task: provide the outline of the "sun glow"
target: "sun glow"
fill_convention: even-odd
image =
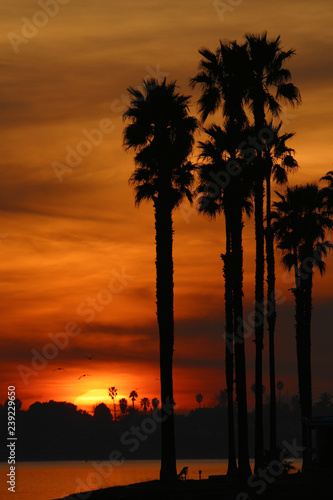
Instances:
[[[107,405],[110,409],[113,408],[113,401],[108,395],[108,391],[105,389],[92,389],[79,396],[74,400],[74,404],[78,406],[78,408],[86,409],[87,411],[91,412],[96,405],[103,403]],[[116,405],[119,401],[119,399],[126,397],[122,394],[117,394],[117,396],[115,399]]]

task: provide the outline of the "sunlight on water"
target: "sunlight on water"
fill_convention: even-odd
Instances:
[[[8,466],[5,462],[0,464],[1,484],[0,499],[37,500],[53,500],[70,494],[114,486],[129,484],[144,481],[158,479],[160,464],[159,460],[142,460],[140,461],[127,461],[118,464],[113,467],[107,462],[60,462],[25,462],[16,464],[16,494],[9,492],[5,486],[7,480]],[[227,469],[227,460],[219,460],[177,460],[177,468],[179,472],[184,466],[188,466],[188,479],[199,479],[199,470],[202,470],[202,479],[207,479],[209,475],[225,474]],[[301,462],[295,461],[294,465],[298,470]]]

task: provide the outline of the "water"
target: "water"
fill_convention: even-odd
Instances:
[[[16,493],[8,492],[7,475],[10,467],[5,463],[0,463],[0,499],[39,500],[51,500],[63,497],[70,494],[114,486],[124,485],[144,481],[159,479],[160,460],[141,460],[139,461],[127,461],[119,463],[112,467],[109,462],[60,461],[56,462],[21,462],[16,464]],[[227,460],[177,460],[177,470],[180,471],[184,466],[188,466],[188,479],[199,479],[199,470],[202,470],[202,479],[207,479],[209,475],[220,474],[225,474],[227,470]],[[298,469],[301,464],[293,463]]]

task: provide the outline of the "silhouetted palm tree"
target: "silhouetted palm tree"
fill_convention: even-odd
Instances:
[[[146,397],[145,397],[141,399],[140,404],[143,409],[143,410],[146,416],[147,409],[150,407],[150,400]]]
[[[267,40],[267,32],[261,34],[245,34],[249,60],[246,69],[247,73],[244,77],[248,88],[247,100],[253,113],[254,119],[254,128],[257,139],[261,137],[266,126],[266,110],[277,117],[281,108],[278,101],[281,97],[292,103],[300,102],[300,94],[298,90],[290,81],[291,75],[289,70],[284,67],[285,62],[295,54],[294,50],[285,51],[281,50],[280,36],[271,41]],[[264,146],[258,146],[256,155],[254,178],[255,214],[256,261],[255,282],[255,333],[256,355],[255,375],[257,391],[255,409],[255,469],[262,468],[264,464],[263,418],[263,400],[262,393],[259,389],[262,385],[262,359],[264,328],[263,314],[264,298],[264,221],[263,213],[265,164],[262,150]],[[274,88],[275,96],[271,93]]]
[[[281,392],[284,387],[284,383],[282,381],[278,381],[276,385],[277,388],[279,392],[279,404],[281,401]]]
[[[158,408],[160,401],[159,402],[158,398],[153,398],[152,401],[152,405],[154,410],[156,410]]]
[[[243,138],[242,133],[247,124],[247,120],[243,105],[245,95],[241,77],[243,64],[247,59],[246,49],[235,42],[228,44],[221,43],[215,53],[205,49],[199,51],[203,58],[200,63],[198,75],[190,81],[193,86],[199,84],[202,90],[202,94],[199,100],[199,107],[203,121],[221,105],[225,120],[225,128],[214,125],[205,130],[210,138],[204,143],[200,143],[201,156],[206,162],[200,169],[200,190],[203,194],[201,210],[212,217],[223,210],[225,216],[226,234],[226,253],[220,257],[224,260],[225,294],[226,356],[226,377],[228,396],[228,475],[234,475],[237,469],[234,440],[233,407],[233,350],[235,349],[236,388],[238,405],[239,459],[239,474],[246,477],[252,472],[249,465],[248,444],[245,357],[242,294],[243,285],[242,214],[246,197],[242,175],[243,165],[240,165],[240,144]]]
[[[318,402],[315,403],[314,408],[314,413],[319,416],[331,416],[332,412],[333,405],[332,400],[333,396],[329,393],[325,392],[320,395]]]
[[[176,92],[176,83],[167,84],[165,80],[160,84],[155,80],[143,81],[144,92],[129,87],[131,102],[123,117],[131,122],[124,130],[124,145],[126,149],[134,148],[136,168],[130,180],[135,189],[137,205],[144,200],[152,201],[154,206],[156,238],[156,275],[157,318],[158,320],[160,344],[160,374],[162,411],[168,417],[161,423],[161,468],[160,479],[166,481],[174,481],[177,477],[175,452],[173,378],[172,374],[174,339],[173,286],[173,232],[172,211],[186,195],[191,200],[191,188],[193,181],[193,165],[187,160],[193,149],[193,135],[198,126],[195,118],[188,115],[189,98]]]
[[[117,395],[117,389],[113,386],[111,387],[109,387],[108,392],[109,395],[112,400],[114,405],[114,410],[115,420],[116,422],[116,406],[115,399]]]
[[[133,407],[133,411],[134,409],[134,405],[136,398],[137,400],[138,395],[136,391],[134,390],[133,389],[129,395],[129,397],[132,401]]]
[[[239,472],[243,477],[250,473],[248,457],[247,434],[247,413],[245,357],[243,311],[243,251],[242,247],[243,209],[249,211],[250,207],[247,197],[250,192],[245,174],[244,161],[235,143],[234,150],[227,127],[224,131],[218,126],[214,125],[205,130],[209,137],[208,141],[200,143],[201,155],[206,161],[199,169],[200,183],[199,191],[203,193],[201,204],[202,211],[213,217],[218,213],[223,210],[225,218],[226,232],[226,252],[222,257],[224,264],[225,290],[226,360],[226,377],[228,393],[228,426],[230,433],[228,440],[230,444],[229,455],[231,459],[229,475],[234,474],[235,470],[232,465],[233,461],[233,377],[233,358],[235,358],[235,374],[238,409],[238,430],[240,434],[238,456],[239,454]],[[227,172],[232,163],[234,171],[237,167],[240,173],[230,177],[230,181],[223,187],[219,186],[212,180]]]
[[[269,339],[269,363],[270,385],[270,451],[271,459],[275,459],[277,454],[276,443],[276,417],[275,364],[275,349],[274,345],[276,318],[275,271],[274,236],[271,225],[271,182],[274,181],[281,185],[286,183],[288,178],[288,172],[294,171],[298,168],[298,164],[293,156],[294,150],[288,147],[286,143],[295,134],[289,133],[279,135],[282,124],[281,121],[278,126],[274,126],[272,122],[268,125],[271,132],[268,141],[263,140],[264,146],[263,154],[265,165],[266,197],[266,226],[265,230],[266,250],[267,276],[267,319]]]
[[[217,396],[218,404],[222,406],[222,407],[226,407],[227,406],[228,398],[228,393],[227,389],[223,389],[225,390],[221,390],[219,394]]]
[[[196,395],[196,401],[198,402],[199,406],[199,408],[201,408],[201,404],[203,399],[203,397],[200,393]]]
[[[333,225],[331,215],[326,209],[321,192],[316,184],[308,184],[304,186],[296,186],[292,188],[288,188],[285,195],[278,194],[280,201],[273,203],[277,211],[273,214],[274,222],[273,226],[279,247],[284,255],[282,261],[288,270],[294,269],[295,277],[295,286],[292,290],[295,297],[296,339],[300,403],[303,418],[311,418],[312,406],[311,369],[311,322],[313,273],[316,266],[322,274],[325,270],[324,259],[333,246],[329,241],[325,241],[326,232],[332,229]],[[311,446],[307,442],[305,425],[303,423],[303,446]],[[303,455],[303,465],[307,464],[308,455],[305,451]]]
[[[119,404],[121,412],[124,415],[126,412],[128,403],[126,398],[122,398],[119,400]]]
[[[333,171],[328,171],[326,175],[321,178],[322,181],[326,181],[328,184],[327,186],[321,189],[321,193],[323,200],[323,202],[326,206],[328,210],[332,212],[333,206]]]

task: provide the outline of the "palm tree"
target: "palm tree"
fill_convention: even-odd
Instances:
[[[200,393],[196,395],[196,401],[198,402],[199,406],[200,409],[201,407],[201,403],[203,399],[203,397]]]
[[[122,414],[125,415],[127,408],[128,403],[126,398],[122,398],[119,400],[119,404],[120,408]]]
[[[321,275],[325,270],[324,259],[333,246],[329,241],[325,241],[326,232],[333,228],[332,214],[326,210],[321,191],[316,184],[308,184],[304,186],[296,186],[292,188],[288,188],[285,195],[278,194],[280,201],[274,203],[276,211],[273,215],[275,221],[273,226],[278,245],[284,255],[282,261],[288,270],[294,269],[295,279],[295,286],[292,290],[295,297],[296,341],[298,370],[299,392],[302,417],[307,418],[311,417],[312,407],[311,366],[311,326],[313,273],[316,266],[319,270]],[[309,450],[312,444],[307,441],[305,423],[302,424],[303,445]],[[308,452],[303,452],[303,466],[307,465],[309,459]]]
[[[131,102],[123,117],[131,122],[124,130],[124,147],[135,151],[135,170],[129,180],[135,189],[136,203],[139,204],[144,200],[152,201],[154,206],[156,242],[156,282],[157,314],[160,344],[160,376],[162,411],[167,418],[161,423],[161,466],[160,479],[164,481],[173,481],[177,479],[174,430],[174,414],[173,377],[172,373],[174,342],[173,283],[173,229],[172,212],[186,195],[191,202],[191,187],[193,183],[193,165],[187,160],[193,149],[194,133],[198,125],[196,119],[188,114],[189,97],[176,93],[176,83],[167,84],[165,80],[160,84],[155,79],[143,82],[144,92],[129,87]]]
[[[283,98],[292,103],[300,102],[300,94],[297,88],[290,82],[291,76],[290,71],[284,67],[285,62],[295,54],[294,50],[285,51],[281,50],[280,36],[271,41],[267,41],[267,32],[261,34],[245,34],[248,56],[248,63],[246,67],[247,73],[244,77],[248,88],[247,100],[253,113],[255,134],[257,138],[262,136],[262,132],[266,127],[266,109],[274,116],[279,116],[280,109],[278,99]],[[255,163],[254,180],[256,259],[255,284],[255,334],[256,354],[255,377],[257,390],[255,408],[255,469],[263,468],[264,462],[263,417],[263,397],[260,388],[262,384],[262,359],[264,328],[263,314],[264,296],[264,220],[263,213],[265,164],[261,145],[257,150]],[[270,92],[275,89],[275,96]]]
[[[117,389],[113,386],[111,387],[109,387],[108,392],[109,395],[112,400],[114,405],[114,410],[115,420],[116,422],[116,406],[115,399],[117,395]]]
[[[153,398],[152,401],[152,405],[154,410],[156,410],[158,408],[160,401],[159,402],[158,398]]]
[[[146,397],[145,397],[141,399],[140,404],[142,408],[143,406],[143,409],[146,416],[147,409],[150,407],[150,400]]]
[[[329,185],[321,189],[321,193],[323,198],[323,201],[329,211],[332,211],[333,205],[333,171],[330,171],[326,173],[326,175],[321,178],[322,181],[326,181]]]
[[[200,210],[212,217],[223,210],[225,216],[226,234],[226,252],[221,257],[224,263],[225,292],[226,364],[226,379],[228,395],[228,475],[234,475],[237,470],[234,439],[233,407],[234,349],[235,354],[236,389],[238,405],[239,459],[239,472],[241,476],[248,476],[251,472],[249,463],[248,444],[245,357],[242,294],[243,277],[242,230],[243,226],[242,215],[245,197],[241,177],[242,167],[239,163],[239,145],[242,140],[242,133],[247,124],[247,119],[243,108],[244,90],[241,77],[243,65],[247,59],[246,49],[235,42],[228,44],[221,43],[215,53],[205,49],[199,51],[203,58],[200,63],[198,75],[190,81],[193,86],[199,84],[202,90],[199,106],[203,122],[221,106],[226,123],[224,130],[216,124],[205,130],[209,137],[208,141],[199,144],[202,151],[201,156],[206,162],[200,169],[200,191],[204,194]],[[229,176],[228,182],[220,182],[223,174]],[[233,176],[227,171],[233,166]]]
[[[266,250],[267,276],[267,318],[269,341],[269,364],[270,386],[270,451],[271,459],[275,459],[277,455],[276,442],[276,412],[275,369],[275,348],[274,343],[275,339],[276,311],[275,284],[275,266],[274,243],[274,236],[271,225],[271,184],[272,180],[281,185],[287,182],[289,171],[294,171],[298,168],[298,164],[293,156],[294,150],[286,145],[287,141],[295,135],[292,133],[279,134],[282,125],[282,121],[275,127],[272,122],[268,125],[271,132],[268,141],[263,141],[264,147],[263,153],[265,166],[266,202],[266,226],[265,230]]]
[[[134,390],[133,389],[129,395],[129,397],[132,401],[133,407],[133,411],[134,409],[134,405],[136,398],[137,400],[138,395],[136,391]]]
[[[219,394],[217,394],[215,398],[217,401],[219,406],[226,407],[227,407],[228,397],[228,393],[227,389],[223,389],[225,390],[220,390]]]
[[[284,383],[282,381],[278,381],[276,385],[277,388],[279,392],[279,404],[281,401],[281,392],[284,387]]]
[[[239,472],[241,476],[247,476],[250,472],[248,449],[246,383],[243,308],[242,302],[243,294],[243,251],[242,246],[243,210],[250,211],[250,205],[247,198],[250,191],[246,177],[246,171],[243,166],[244,162],[236,144],[233,147],[227,126],[224,130],[215,125],[205,130],[209,137],[205,143],[201,142],[200,146],[205,163],[199,169],[200,184],[199,191],[204,192],[201,201],[201,210],[212,217],[223,210],[225,216],[226,236],[226,252],[222,257],[224,264],[225,290],[226,360],[226,378],[228,394],[229,463],[228,470],[229,475],[234,474],[236,470],[234,466],[235,454],[234,450],[233,409],[233,399],[234,357],[235,363],[236,391],[238,404],[239,462]],[[231,177],[229,183],[223,189],[220,185],[218,194],[216,182],[212,182],[212,178],[216,179],[222,172],[227,172],[231,164],[239,169],[239,173]]]

